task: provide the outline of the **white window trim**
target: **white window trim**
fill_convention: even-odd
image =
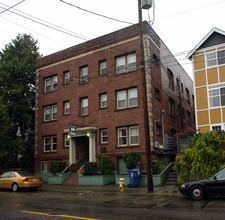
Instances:
[[[134,146],[138,146],[139,144],[139,139],[140,141],[139,136],[140,138],[139,131],[139,126],[137,125],[133,126],[131,126],[121,127],[117,128],[117,135],[118,147],[128,147],[126,146],[130,147],[129,146],[133,147]],[[138,143],[132,144],[131,141],[131,134],[130,130],[133,128],[137,128],[138,130],[138,134],[137,132],[138,138]],[[126,140],[126,144],[124,145],[120,145],[119,143],[120,137],[125,137],[125,136],[119,136],[120,130],[124,130],[122,129],[126,129]]]
[[[51,119],[53,121],[57,120],[57,111],[58,113],[57,105],[53,105],[51,109],[52,114]],[[56,112],[53,111],[53,110],[56,106]],[[54,114],[56,114],[56,118],[54,118]]]
[[[124,147],[128,146],[128,139],[127,134],[128,136],[128,131],[127,127],[121,127],[117,129],[118,132],[117,137],[118,135],[118,147]],[[120,145],[119,143],[120,143],[119,139],[120,141],[120,137],[123,137],[121,138],[126,137],[126,144],[124,145]],[[126,136],[120,136],[119,133],[120,135],[120,130],[124,130],[125,128],[126,132]]]
[[[44,142],[44,152],[50,152],[51,150],[51,138],[52,137],[48,136],[43,138],[45,139],[43,140]],[[49,150],[46,150],[46,146],[45,141],[48,137],[50,140],[49,146]]]
[[[221,93],[220,89],[223,88],[225,88],[225,83],[219,83],[221,84],[217,84],[210,86],[209,85],[207,90],[208,94],[208,101],[209,109],[220,108],[225,106],[225,105],[222,105],[221,100]],[[210,98],[215,97],[218,96],[219,98],[219,105],[215,106],[210,106]],[[218,89],[219,93],[219,95],[210,96],[210,91]]]
[[[88,111],[87,110],[87,114],[83,114],[83,109],[86,108],[88,109],[88,98],[82,98],[81,101],[81,116],[85,116],[88,115]],[[87,105],[84,106],[83,103],[84,100],[87,100]]]
[[[46,161],[41,161],[41,173],[47,173],[48,166],[48,162]],[[42,169],[43,168],[45,169]]]
[[[83,66],[85,67],[81,67],[80,70],[81,84],[89,83],[88,82],[88,66]]]
[[[100,97],[100,107],[103,108],[107,108],[108,106],[107,93],[103,93],[105,94],[101,94]],[[103,101],[103,97],[106,97],[106,101]],[[106,102],[106,106],[103,106],[103,102]]]
[[[66,102],[64,102],[64,115],[69,115],[70,113],[70,102],[68,101]],[[68,108],[67,107],[68,105]],[[68,110],[68,113],[67,111]]]
[[[44,122],[54,121],[58,120],[57,119],[58,114],[57,116],[58,110],[57,105],[48,105],[50,106],[45,106],[44,109]],[[46,120],[46,109],[50,108],[48,109],[50,109],[50,119],[48,120]],[[56,107],[56,112],[53,112],[54,107]],[[53,115],[56,114],[56,118],[53,118]]]
[[[69,84],[70,80],[70,73],[71,72],[67,71],[65,72],[64,73],[64,82],[65,86],[67,84]]]
[[[138,93],[137,88],[131,88],[133,89],[128,89],[127,92],[128,103],[128,107],[130,108],[138,106]],[[137,94],[136,95],[135,97],[129,97],[129,95],[132,90],[135,90]],[[130,102],[131,99],[133,99],[136,98],[137,100],[137,104],[135,105],[131,105]]]
[[[56,91],[58,88],[58,81],[57,74],[56,76],[52,76],[45,79],[44,82],[45,86],[44,84],[44,92],[47,93],[54,91]],[[51,91],[47,91],[46,86],[47,88],[46,83],[49,79],[50,83],[51,81],[50,90]],[[56,79],[56,83],[52,83],[54,82],[54,79]],[[56,87],[54,90],[54,85],[56,85]]]
[[[51,121],[51,106],[48,106],[44,107],[44,121],[46,122]],[[50,109],[49,115],[50,116],[48,121],[48,119],[46,119],[46,117],[47,113],[46,115],[46,109]]]
[[[206,65],[207,68],[212,68],[218,66],[225,65],[225,63],[219,64],[219,61],[218,52],[223,51],[225,51],[224,49],[220,50],[216,50],[211,52],[205,53],[205,57]],[[215,54],[215,58],[213,59],[208,60],[207,58],[207,54],[208,56],[210,54]],[[211,60],[215,60],[215,64],[213,65],[208,65],[208,61],[213,61]]]
[[[68,134],[64,134],[64,147],[70,147],[70,139],[68,138]],[[67,146],[66,142],[69,141],[69,144]]]
[[[103,129],[102,131],[101,129],[101,144],[107,144],[108,142],[108,130],[107,129]],[[104,131],[107,131],[107,136],[104,136],[103,134]],[[107,137],[107,141],[103,141],[103,138],[106,137]]]
[[[127,94],[126,90],[120,90],[122,91],[118,91],[117,94],[117,109],[126,109],[127,107]],[[125,106],[123,107],[119,107],[119,101],[124,101],[125,100]],[[120,99],[119,98],[119,94],[124,93],[125,91],[125,99]]]
[[[220,126],[221,127],[221,131],[225,129],[225,124],[221,124],[223,123],[219,124],[211,124],[210,127],[210,131],[213,131],[213,127],[216,126]]]
[[[134,146],[139,145],[139,127],[137,126],[133,126],[129,127],[129,144],[130,146]],[[131,138],[132,136],[130,131],[132,128],[136,128],[137,130],[137,135],[136,135],[132,135],[136,137],[137,136],[138,136],[138,143],[132,144],[131,142]]]
[[[122,90],[116,92],[117,96],[117,109],[123,109],[137,107],[138,105],[138,92],[137,88],[132,88],[128,89]],[[137,104],[135,105],[131,105],[130,102],[129,92],[133,90],[136,90],[137,94],[137,96],[136,97],[132,97],[132,98],[136,98],[137,100]],[[119,107],[119,101],[122,101],[124,100],[125,102],[125,106],[123,107]],[[119,100],[119,94],[122,94],[120,93],[125,93],[125,99],[121,99]]]
[[[129,54],[118,57],[116,57],[116,74],[121,74],[130,72],[138,70],[137,69],[137,67],[134,68],[136,69],[133,69],[129,70],[129,64],[133,64],[128,62],[129,58],[129,57],[134,56],[135,58],[135,62],[132,62],[136,64],[136,53],[131,53]],[[119,66],[118,62],[119,60],[123,60],[124,59],[123,65],[121,65]],[[121,70],[122,69],[122,72],[120,72]],[[119,68],[120,66],[121,68]]]
[[[99,65],[100,69],[100,75],[104,75],[107,74],[107,65],[106,61],[100,61]],[[104,71],[105,69],[105,73]]]
[[[57,136],[51,136],[51,150],[52,152],[56,152],[57,150]],[[56,150],[53,149],[53,144],[56,144]],[[56,143],[53,142],[53,139],[56,138]]]

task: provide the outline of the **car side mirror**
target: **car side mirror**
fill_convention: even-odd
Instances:
[[[215,180],[218,178],[215,176],[214,175],[212,179]]]

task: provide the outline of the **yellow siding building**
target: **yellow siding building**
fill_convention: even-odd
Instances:
[[[194,91],[195,95],[195,105],[196,125],[196,129],[201,133],[212,130],[220,131],[225,129],[225,32],[217,28],[213,28],[196,46],[188,55],[188,59],[192,60],[193,68]]]

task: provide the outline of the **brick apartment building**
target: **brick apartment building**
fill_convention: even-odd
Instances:
[[[151,154],[153,159],[159,158],[171,160],[176,154],[176,143],[175,132],[194,126],[193,82],[166,46],[146,21],[143,25],[144,57],[144,66],[142,60],[142,51],[140,36],[140,25],[136,24],[50,55],[37,60],[36,87],[36,121],[35,144],[35,172],[49,172],[50,161],[61,160],[66,161],[68,165],[72,163],[78,167],[85,161],[98,161],[101,156],[110,154],[114,170],[121,172],[124,166],[122,158],[124,152],[131,151],[140,151],[142,157],[141,166],[144,170],[146,158],[146,128],[145,124],[146,96],[144,85],[144,73],[146,77],[147,100]],[[76,133],[69,138],[68,134],[75,129]]]

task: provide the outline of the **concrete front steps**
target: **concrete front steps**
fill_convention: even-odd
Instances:
[[[63,183],[64,186],[78,186],[78,173],[71,173],[71,174]]]
[[[176,171],[172,170],[167,174],[165,181],[164,180],[164,185],[176,185],[177,183],[177,175]]]

